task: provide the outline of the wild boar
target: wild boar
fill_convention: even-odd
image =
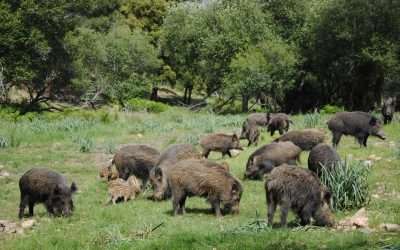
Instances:
[[[112,163],[113,162],[109,162],[111,163],[106,166],[102,167],[99,172],[99,177],[108,181],[114,180],[120,177],[118,171]]]
[[[285,164],[273,169],[267,177],[265,184],[266,198],[268,209],[267,217],[269,225],[272,225],[274,215],[277,205],[280,205],[281,215],[280,226],[286,226],[288,212],[290,208],[301,220],[301,225],[305,225],[310,224],[310,219],[313,218],[318,226],[334,226],[334,219],[330,209],[330,204],[331,194],[327,187],[323,185],[315,174],[309,170],[299,167]]]
[[[275,167],[280,165],[284,163],[296,164],[296,162],[300,160],[300,155],[302,151],[300,148],[291,142],[275,142],[268,144],[261,147],[251,154],[247,162],[246,169],[244,176],[246,178],[257,180],[262,179],[264,174],[268,173]]]
[[[149,178],[150,170],[154,167],[158,160],[160,156],[160,152],[150,146],[137,144],[138,145],[128,145],[123,147],[116,152],[113,158],[113,165],[114,163],[119,173],[119,177],[126,180],[133,175],[140,180],[142,184],[142,188],[145,186]]]
[[[391,123],[395,112],[396,104],[396,98],[390,97],[384,101],[381,111],[383,118],[384,124],[388,124]]]
[[[248,141],[248,146],[250,146],[253,144],[258,145],[258,143],[260,135],[260,131],[258,127],[255,123],[250,123],[246,121],[245,121],[242,126],[242,129],[241,134],[239,139],[247,139]]]
[[[322,166],[326,168],[327,171],[338,166],[341,160],[340,157],[334,148],[327,144],[321,143],[314,147],[310,152],[308,160],[308,168],[319,176],[321,176],[322,172]]]
[[[134,199],[141,191],[141,181],[138,179],[133,175],[126,180],[126,181],[120,178],[116,180],[109,182],[108,192],[109,194],[109,199],[108,203],[111,203],[116,204],[117,201],[121,199],[125,202],[126,202],[131,199]]]
[[[268,120],[267,113],[251,113],[253,114],[249,114],[246,120],[246,122],[248,122],[252,124],[256,124],[258,126],[263,127],[267,126],[268,122]]]
[[[174,215],[183,214],[185,213],[185,202],[187,197],[197,196],[206,198],[211,204],[212,209],[217,217],[221,216],[221,204],[224,208],[224,212],[239,213],[239,205],[243,190],[241,183],[233,176],[222,167],[214,166],[215,163],[211,163],[207,160],[196,160],[190,159],[188,160],[180,161],[175,166],[170,169],[169,176],[170,187],[171,186],[173,210]]]
[[[290,123],[294,123],[289,119],[289,116],[283,113],[272,114],[274,115],[272,117],[271,114],[268,113],[267,115],[268,119],[267,131],[271,133],[270,134],[272,137],[277,129],[280,135],[282,135],[284,134],[284,132],[288,132],[290,125]]]
[[[305,129],[301,130],[293,130],[283,135],[275,140],[274,139],[275,142],[284,141],[290,141],[292,142],[303,150],[310,150],[315,146],[320,143],[324,142],[325,138],[325,135],[321,130],[317,129]]]
[[[23,218],[25,209],[28,204],[29,208],[29,216],[33,216],[35,203],[43,203],[50,214],[57,216],[70,216],[74,209],[72,194],[76,192],[77,188],[76,184],[72,182],[71,186],[68,186],[66,178],[57,172],[44,168],[33,168],[24,173],[19,182],[19,186],[21,195],[19,211],[19,218]]]
[[[200,153],[196,149],[193,145],[189,144],[176,144],[168,147],[161,155],[156,165],[150,172],[150,181],[153,187],[154,191],[151,197],[154,200],[158,201],[170,198],[171,194],[170,189],[168,182],[168,175],[169,169],[173,166],[178,162],[182,160],[189,159],[201,159],[202,157]]]
[[[230,152],[231,149],[236,149],[243,150],[241,146],[240,145],[240,141],[236,134],[230,135],[219,133],[214,133],[216,134],[211,134],[204,137],[200,140],[200,144],[203,150],[203,157],[208,158],[210,152],[213,151],[221,152],[223,157],[224,157],[226,153],[229,157],[233,157],[232,156]]]
[[[368,113],[359,111],[353,112],[340,112],[335,114],[327,123],[329,129],[332,133],[332,145],[336,148],[340,141],[342,135],[350,135],[355,137],[360,145],[360,147],[367,146],[367,140],[370,135],[375,136],[385,141],[386,137],[382,130],[381,121],[372,115]]]

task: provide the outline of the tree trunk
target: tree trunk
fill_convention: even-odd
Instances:
[[[152,90],[151,97],[150,95],[150,100],[155,101],[159,100],[158,99],[158,87],[153,87]]]
[[[184,103],[186,104],[187,103],[187,99],[188,89],[189,88],[185,87],[184,95],[183,102]]]
[[[188,91],[187,104],[190,105],[191,103],[191,98],[193,87],[191,87],[193,86],[189,87]]]
[[[249,97],[246,95],[242,95],[242,112],[248,112],[248,107]]]

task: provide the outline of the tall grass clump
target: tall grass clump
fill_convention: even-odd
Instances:
[[[321,181],[329,188],[332,193],[333,203],[332,205],[334,210],[341,210],[359,208],[367,204],[369,200],[368,178],[370,171],[370,167],[365,166],[360,162],[345,160],[337,163],[336,167],[328,169],[323,166],[322,169]]]
[[[0,136],[0,148],[5,148],[9,146],[9,142],[7,138],[3,136]]]
[[[322,122],[322,118],[320,113],[316,112],[312,113],[309,113],[304,115],[304,121],[303,119],[304,127],[307,128],[315,128],[320,126]]]
[[[74,142],[77,144],[78,144],[79,150],[80,152],[85,153],[91,152],[94,147],[94,141],[90,138],[87,136],[79,136],[75,138]]]

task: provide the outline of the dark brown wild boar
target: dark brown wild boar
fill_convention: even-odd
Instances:
[[[396,104],[396,97],[388,97],[384,102],[381,111],[383,118],[384,124],[389,124],[391,123],[395,112]]]
[[[200,153],[196,149],[193,145],[189,144],[176,144],[168,147],[161,155],[156,165],[150,172],[150,181],[153,187],[154,192],[151,198],[154,200],[158,201],[170,198],[171,195],[168,180],[168,175],[169,169],[177,163],[182,160],[189,159],[201,159],[202,157]]]
[[[272,137],[274,135],[275,131],[278,131],[281,136],[282,134],[283,136],[284,132],[288,132],[290,125],[290,123],[294,123],[289,119],[289,116],[283,113],[272,114],[272,115],[268,113],[267,118],[268,116],[268,120],[267,131],[271,133],[270,134]]]
[[[142,188],[145,186],[149,178],[150,170],[154,167],[158,160],[160,156],[160,152],[152,147],[145,145],[139,145],[128,145],[123,147],[116,152],[112,161],[115,165],[118,171],[120,178],[126,180],[133,175],[140,180],[142,184]]]
[[[119,178],[119,174],[117,169],[116,168],[112,163],[112,161],[110,161],[110,163],[106,166],[102,167],[99,172],[99,177],[108,181],[114,180],[118,178]]]
[[[361,147],[363,146],[367,147],[367,140],[370,135],[375,136],[383,140],[387,139],[386,138],[384,133],[382,130],[381,121],[372,115],[365,112],[356,111],[354,112],[340,112],[335,114],[327,123],[329,129],[332,133],[332,144],[336,148],[340,141],[342,135],[349,135],[354,136],[357,140]]]
[[[211,206],[217,217],[221,216],[221,206],[223,206],[225,212],[238,213],[241,196],[243,191],[241,183],[222,166],[218,166],[214,163],[207,160],[195,160],[192,159],[181,161],[171,168],[169,174],[169,180],[171,188],[173,209],[174,215],[183,214],[185,213],[185,202],[187,197],[197,196],[206,198],[211,204]]]
[[[274,142],[269,144],[268,144],[261,147],[251,154],[247,162],[246,169],[244,177],[251,179],[258,180],[262,179],[264,174],[268,173],[275,167],[280,165],[284,163],[296,164],[297,161],[299,161],[302,150],[297,146],[291,142]]]
[[[294,130],[290,131],[287,133],[276,139],[275,142],[281,141],[290,141],[301,148],[303,150],[310,150],[315,146],[320,143],[324,142],[325,138],[325,134],[321,130],[317,129],[305,129],[301,130]]]
[[[72,197],[72,194],[76,192],[77,188],[74,182],[69,187],[65,177],[54,171],[44,168],[34,168],[24,173],[19,182],[19,186],[21,195],[19,213],[19,218],[23,218],[26,206],[29,206],[29,216],[33,216],[35,204],[43,202],[48,212],[49,213],[56,216],[70,216],[74,208]]]
[[[230,135],[219,133],[214,133],[216,134],[211,134],[204,137],[200,140],[200,144],[203,150],[203,155],[206,159],[211,151],[214,151],[221,152],[224,157],[226,153],[229,157],[232,157],[230,151],[232,149],[236,149],[243,150],[241,146],[240,145],[240,141],[236,134]]]
[[[322,172],[322,167],[323,165],[326,169],[328,171],[336,167],[340,162],[340,157],[334,148],[327,144],[321,143],[314,147],[310,152],[308,160],[308,168],[319,176],[321,176]]]
[[[323,185],[322,185],[318,177],[311,171],[300,167],[285,164],[273,169],[272,171],[267,177],[265,184],[266,197],[268,209],[267,217],[269,225],[272,225],[274,215],[277,205],[280,205],[281,215],[280,226],[286,226],[288,212],[290,208],[300,218],[302,226],[310,223],[310,219],[313,218],[317,226],[334,226],[334,219],[330,209],[330,204],[331,192]]]
[[[248,146],[250,146],[252,144],[258,145],[259,138],[260,136],[260,131],[258,127],[255,123],[252,123],[245,121],[242,126],[242,130],[241,132],[240,139],[247,139],[248,141]]]

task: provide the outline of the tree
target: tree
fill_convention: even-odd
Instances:
[[[259,45],[250,47],[246,50],[237,54],[230,64],[230,73],[225,77],[226,91],[229,96],[238,95],[242,95],[242,112],[248,112],[248,101],[250,97],[255,96],[259,93],[264,93],[274,101],[273,106],[276,111],[283,101],[284,93],[292,87],[297,61],[295,50],[280,39],[276,38],[260,43]]]
[[[68,35],[67,41],[73,61],[75,76],[73,81],[77,87],[85,91],[89,99],[93,100],[101,95],[105,95],[109,98],[117,100],[122,106],[126,100],[133,97],[142,96],[150,92],[150,82],[154,80],[154,76],[159,70],[161,63],[158,57],[158,51],[150,43],[151,38],[139,30],[131,31],[126,25],[117,25],[108,32],[110,33],[104,34],[85,28],[80,28]]]

